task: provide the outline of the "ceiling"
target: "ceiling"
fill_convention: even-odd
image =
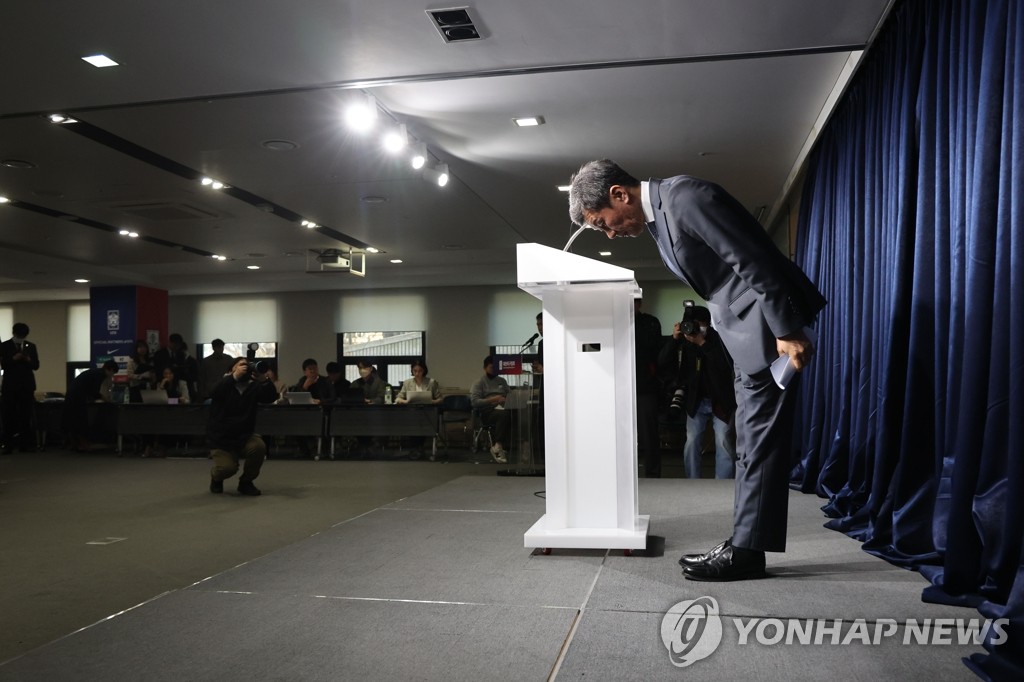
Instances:
[[[0,301],[80,298],[90,286],[137,285],[166,289],[173,295],[515,283],[515,244],[530,241],[561,248],[572,232],[561,184],[587,159],[611,157],[639,178],[692,174],[721,183],[765,223],[777,208],[857,60],[887,13],[892,0],[772,0],[638,0],[629,4],[604,0],[479,0],[467,6],[481,39],[446,44],[426,10],[465,5],[394,0],[305,0],[295,3],[242,0],[145,2],[59,0],[0,4],[0,195],[11,199],[0,207]],[[379,103],[382,123],[397,121],[428,148],[433,163],[448,163],[453,178],[444,189],[431,184],[404,159],[384,154],[375,135],[358,135],[344,125],[343,110],[368,92]],[[588,232],[575,241],[573,251],[635,270],[639,281],[669,278],[650,239],[615,241]],[[365,255],[366,274],[306,272],[319,266],[309,252],[370,246],[383,253]],[[105,53],[121,65],[95,69],[80,58]],[[543,115],[544,126],[517,128],[512,118]],[[228,184],[220,192],[199,184],[203,174]],[[54,124],[47,116],[60,112],[78,123]],[[272,140],[293,142],[294,149],[273,149]],[[137,240],[118,235],[121,227],[139,233]],[[300,219],[316,221],[318,229],[300,227]]]

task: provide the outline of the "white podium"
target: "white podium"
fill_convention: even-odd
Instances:
[[[645,549],[650,516],[638,516],[637,443],[635,395],[634,299],[641,295],[632,271],[530,242],[517,247],[517,271],[518,287],[542,300],[544,332],[544,383],[546,514],[524,534],[524,547],[558,548]]]

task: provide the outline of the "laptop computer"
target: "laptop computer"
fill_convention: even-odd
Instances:
[[[285,392],[284,396],[288,403],[294,405],[310,405],[314,404],[311,392]]]
[[[168,404],[168,396],[166,391],[161,389],[141,389],[140,392],[143,405],[144,404],[157,405],[164,405]]]
[[[406,398],[409,404],[431,404],[433,400],[432,393],[431,391],[406,391]]]

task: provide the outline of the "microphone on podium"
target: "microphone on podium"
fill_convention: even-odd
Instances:
[[[539,333],[536,333],[532,336],[525,342],[521,345],[524,347],[531,345],[540,335]]]

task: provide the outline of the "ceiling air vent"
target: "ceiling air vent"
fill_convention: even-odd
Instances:
[[[112,207],[129,215],[151,221],[172,221],[205,220],[223,217],[208,210],[184,203],[158,202],[142,203],[119,204]]]
[[[425,10],[444,41],[450,43],[481,39],[482,37],[469,14],[467,7]]]

